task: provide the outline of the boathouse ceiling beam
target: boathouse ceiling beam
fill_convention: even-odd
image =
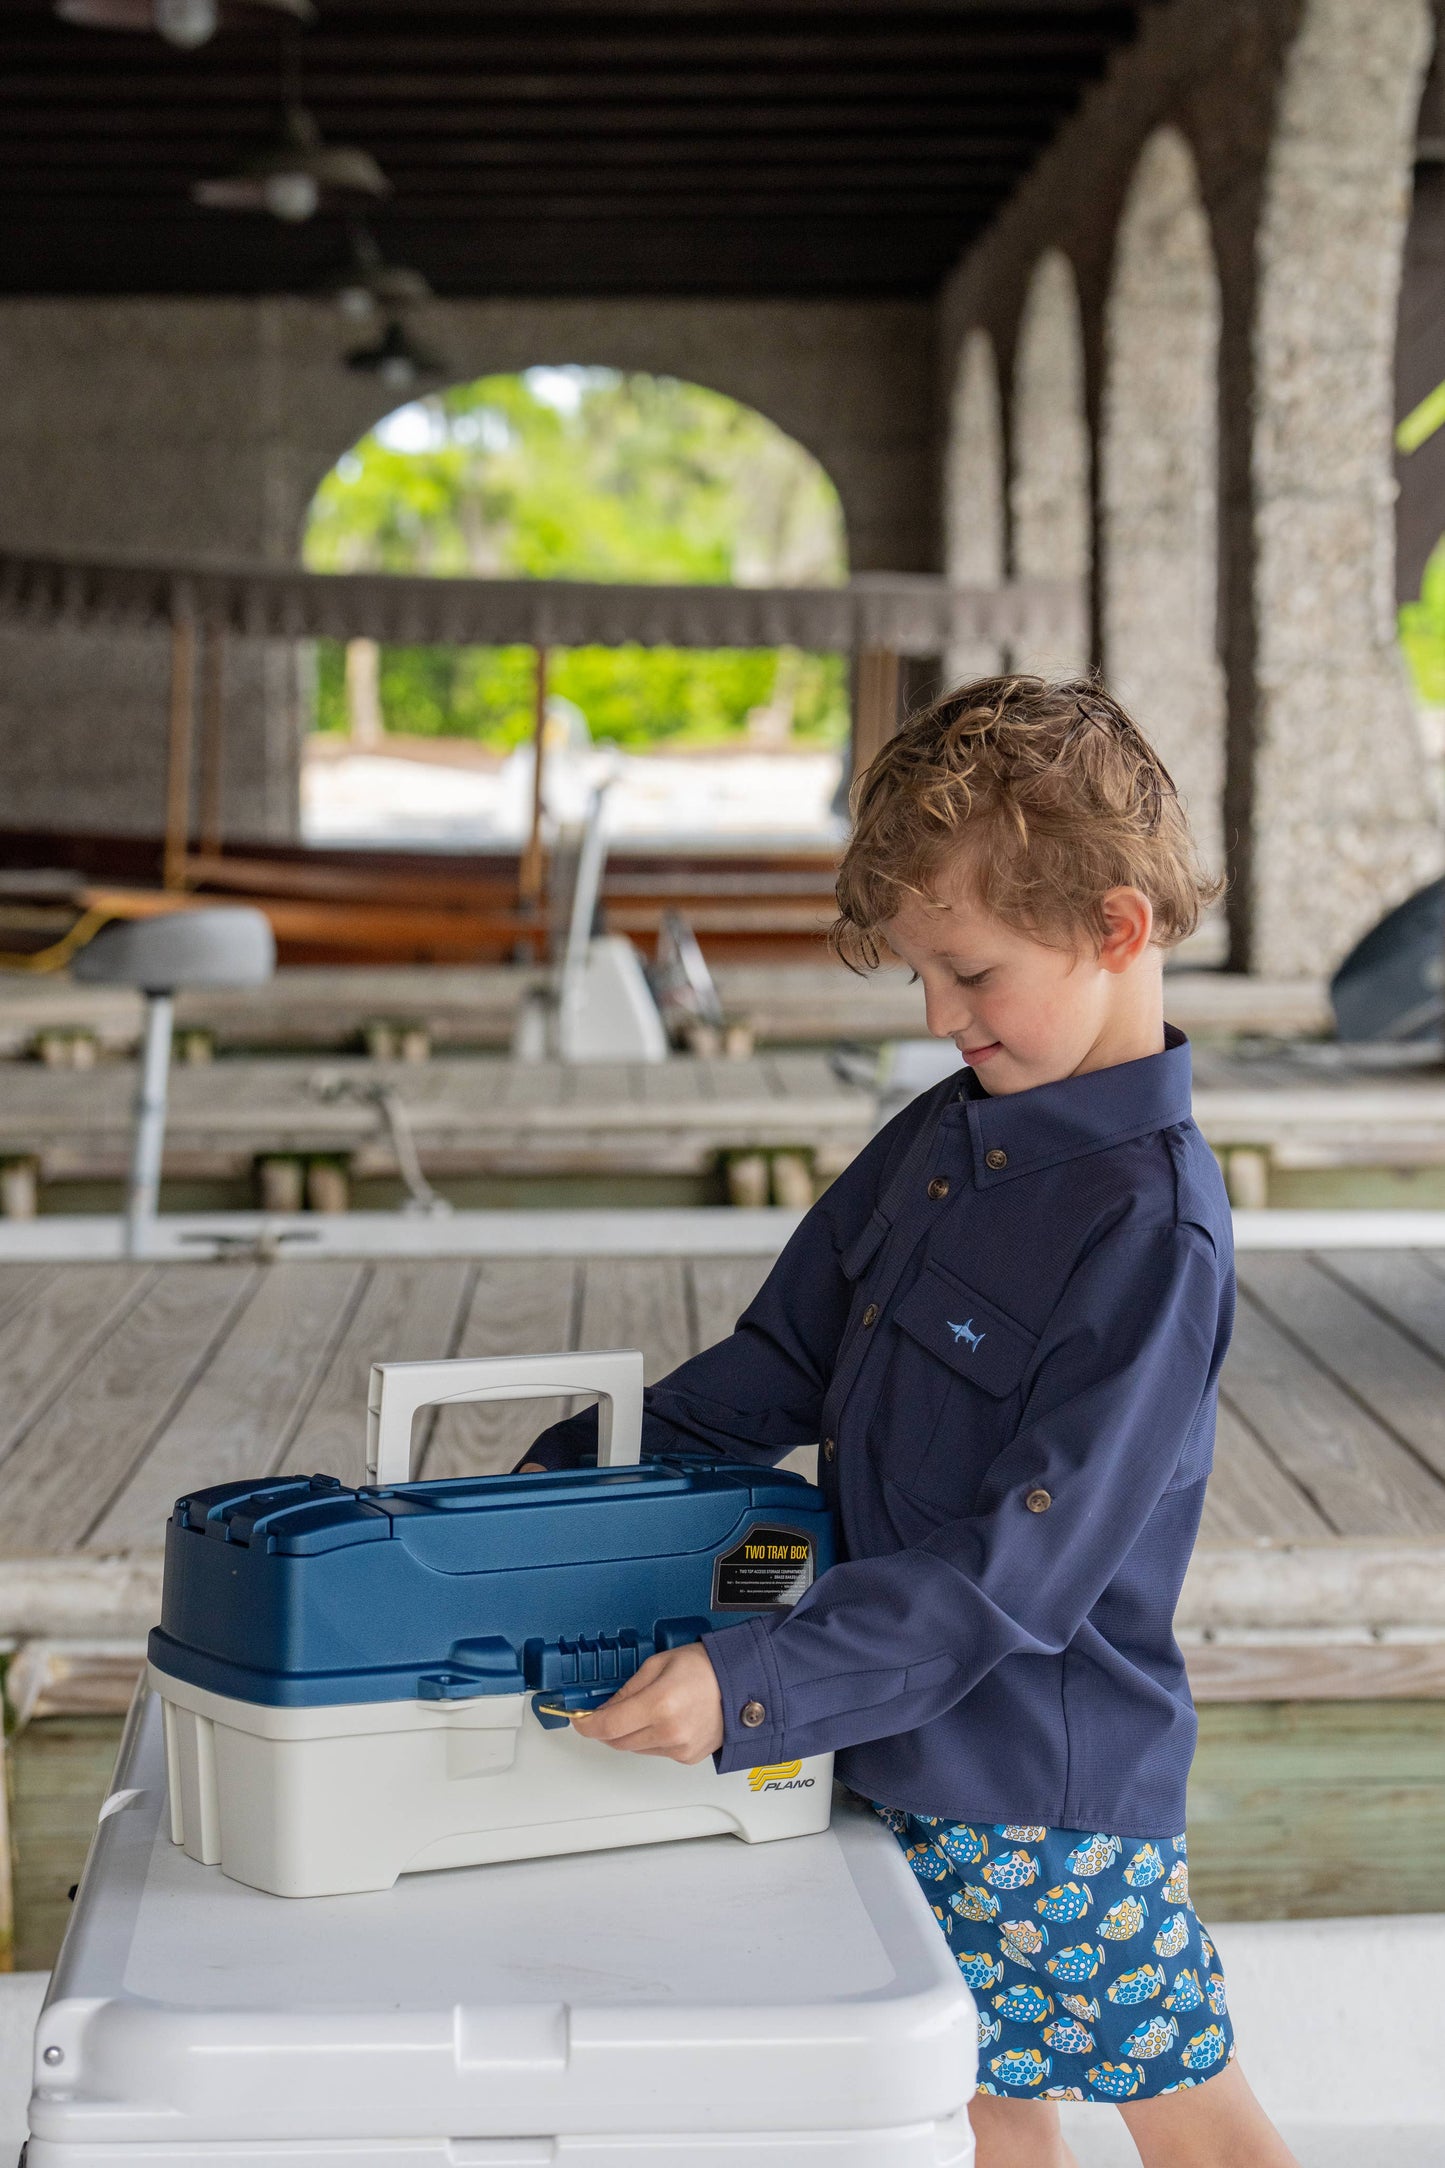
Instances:
[[[396,192],[371,218],[384,253],[418,267],[442,297],[661,294],[925,297],[995,215],[1155,0],[798,0],[746,7],[720,0],[537,0],[483,9],[465,0],[323,0],[318,23],[299,39],[305,101],[329,140],[359,144],[381,163]],[[269,34],[226,33],[188,54],[146,35],[89,31],[56,19],[52,0],[11,0],[0,25],[0,163],[9,213],[0,242],[0,294],[307,295],[338,262],[335,220],[286,229],[261,215],[201,212],[189,200],[194,182],[232,167],[275,131],[279,99],[279,46]]]

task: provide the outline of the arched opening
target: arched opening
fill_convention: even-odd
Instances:
[[[959,585],[999,586],[1003,581],[1006,561],[1003,428],[997,363],[992,339],[983,328],[973,327],[964,339],[952,400],[946,472],[946,567],[950,580]],[[1003,650],[992,640],[956,642],[945,658],[946,677],[953,681],[995,672],[1004,666]]]
[[[1248,772],[1240,777],[1236,947],[1255,969],[1285,976],[1329,970],[1375,918],[1438,870],[1441,848],[1429,805],[1428,766],[1398,650],[1394,584],[1393,422],[1399,290],[1416,122],[1434,23],[1425,0],[1381,8],[1372,0],[1309,0],[1287,60],[1270,153],[1259,239],[1253,443],[1256,677]]]
[[[1226,702],[1218,639],[1219,282],[1192,152],[1179,131],[1166,126],[1150,137],[1140,157],[1120,220],[1106,319],[1101,476],[1104,660],[1109,682],[1157,744],[1180,789],[1205,858],[1215,869],[1223,865]]]
[[[768,419],[720,393],[673,378],[586,367],[550,367],[485,378],[412,401],[381,420],[322,480],[305,525],[304,558],[310,569],[607,581],[799,586],[836,583],[846,575],[846,543],[838,494],[816,459]],[[640,645],[549,650],[546,664],[548,809],[561,820],[576,817],[602,774],[610,775],[609,829],[629,840],[767,842],[827,834],[849,724],[843,659],[788,650],[699,650]],[[309,839],[516,844],[529,822],[537,663],[534,649],[387,647],[322,645],[302,813]]]
[[[1056,248],[1042,254],[1031,278],[1020,323],[1013,376],[1012,469],[1009,494],[1014,572],[1018,578],[1077,582],[1081,590],[1089,577],[1091,553],[1090,446],[1085,404],[1083,346],[1077,286],[1069,258]],[[1018,658],[1029,667],[1053,674],[1074,674],[1088,667],[1089,655],[1086,620],[1081,609],[1077,634],[1060,637],[1049,650]]]

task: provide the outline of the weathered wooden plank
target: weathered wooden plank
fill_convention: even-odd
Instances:
[[[856,1102],[859,1096],[859,1086],[847,1082],[834,1071],[828,1056],[815,1052],[779,1052],[769,1051],[759,1057],[764,1071],[771,1079],[780,1097],[833,1098]]]
[[[644,1354],[644,1375],[650,1384],[689,1357],[695,1343],[688,1313],[685,1260],[681,1258],[606,1258],[584,1262],[578,1346],[598,1348],[639,1347]]]
[[[516,1258],[486,1261],[480,1266],[456,1346],[458,1356],[480,1356],[550,1351],[572,1347],[581,1275],[571,1260]],[[515,1465],[536,1433],[568,1411],[571,1402],[563,1399],[471,1405],[440,1411],[419,1467],[422,1476],[431,1479],[503,1472]]]
[[[696,1257],[690,1263],[698,1349],[705,1348],[730,1335],[739,1316],[756,1294],[776,1260],[771,1257],[734,1256],[730,1257]]]
[[[374,1362],[428,1359],[453,1355],[474,1268],[464,1260],[416,1260],[374,1266],[285,1457],[297,1469],[331,1473],[347,1484],[365,1481],[366,1409],[370,1368]],[[423,1449],[429,1425],[418,1425],[417,1450]]]
[[[562,1066],[560,1104],[590,1110],[603,1105],[611,1107],[631,1104],[641,1099],[639,1072],[643,1064],[624,1062],[591,1061]]]
[[[1304,1489],[1336,1532],[1343,1535],[1432,1534],[1445,1530],[1445,1487],[1402,1445],[1292,1343],[1246,1292],[1241,1299],[1227,1373],[1228,1397],[1275,1458]]]
[[[1333,1531],[1312,1501],[1273,1458],[1225,1400],[1220,1403],[1213,1472],[1208,1483],[1199,1540],[1201,1544],[1227,1545],[1294,1540],[1306,1542],[1330,1541]]]
[[[6,1453],[31,1422],[64,1390],[68,1380],[109,1332],[152,1277],[153,1268],[138,1264],[73,1265],[36,1276],[35,1295],[0,1328],[0,1454]]]
[[[672,1057],[665,1062],[639,1064],[636,1095],[643,1104],[653,1106],[697,1103],[704,1096],[705,1072],[702,1064],[690,1057]]]
[[[484,1099],[496,1109],[554,1108],[561,1105],[563,1089],[563,1066],[555,1061],[524,1062],[505,1061],[492,1064]]]
[[[58,1267],[20,1263],[0,1265],[0,1326],[52,1282]]]
[[[257,1267],[209,1264],[158,1268],[139,1297],[20,1440],[0,1468],[0,1554],[10,1557],[76,1550],[207,1364],[254,1286]]]
[[[1324,1269],[1343,1282],[1445,1363],[1445,1272],[1428,1253],[1360,1250],[1322,1252],[1319,1260]]]
[[[1238,1259],[1239,1282],[1314,1359],[1444,1480],[1445,1476],[1445,1364],[1423,1350],[1391,1322],[1306,1256],[1283,1253],[1247,1253]]]
[[[1383,1701],[1207,1704],[1200,1709],[1200,1741],[1190,1789],[1190,1893],[1209,1927],[1226,1920],[1434,1911],[1445,1882],[1445,1710],[1437,1702]],[[1226,1972],[1229,1964],[1228,1934],[1219,1936]]]
[[[1195,1702],[1331,1701],[1404,1699],[1445,1702],[1445,1641],[1419,1642],[1400,1641],[1327,1643],[1221,1641],[1183,1644],[1191,1691]]]
[[[123,1722],[119,1716],[55,1717],[30,1725],[12,1744],[13,1830],[18,1866],[16,1879],[15,1964],[20,1971],[52,1967],[72,1914],[67,1892],[78,1881],[110,1781]]]
[[[737,1103],[775,1102],[782,1096],[766,1062],[760,1056],[741,1059],[722,1056],[694,1056],[705,1073],[710,1096],[722,1107]]]
[[[188,1489],[275,1472],[286,1457],[290,1438],[315,1392],[361,1285],[363,1268],[354,1262],[318,1261],[271,1264],[262,1274],[251,1299],[211,1361],[91,1533],[86,1548],[102,1551],[131,1551],[158,1548],[173,1501]]]

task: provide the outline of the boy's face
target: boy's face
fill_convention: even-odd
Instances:
[[[952,1039],[991,1095],[1007,1095],[1156,1050],[1163,1040],[1146,1017],[1147,1044],[1140,1039],[1139,966],[1159,968],[1157,951],[1151,950],[1152,917],[1147,899],[1131,888],[1112,891],[1104,901],[1111,932],[1098,952],[1086,945],[1070,951],[1048,945],[993,916],[960,879],[935,903],[910,898],[885,929],[889,945],[923,984],[929,1033]]]

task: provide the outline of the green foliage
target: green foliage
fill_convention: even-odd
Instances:
[[[1445,704],[1445,537],[1433,550],[1423,574],[1420,598],[1399,608],[1399,639],[1417,692],[1422,701],[1435,705]]]
[[[588,368],[485,378],[414,403],[364,438],[323,482],[312,509],[304,553],[309,568],[710,583],[829,583],[844,576],[842,520],[835,492],[817,462],[763,417],[702,386]],[[762,651],[690,651],[633,648],[553,651],[548,683],[585,712],[594,737],[631,745],[715,742],[742,734],[750,708],[789,703],[798,736],[838,743],[846,733],[846,684],[842,659]],[[533,724],[530,650],[392,648],[381,656],[381,704],[389,731],[463,736],[504,748],[525,739]],[[343,652],[328,642],[319,653],[317,724],[322,730],[347,728]]]

